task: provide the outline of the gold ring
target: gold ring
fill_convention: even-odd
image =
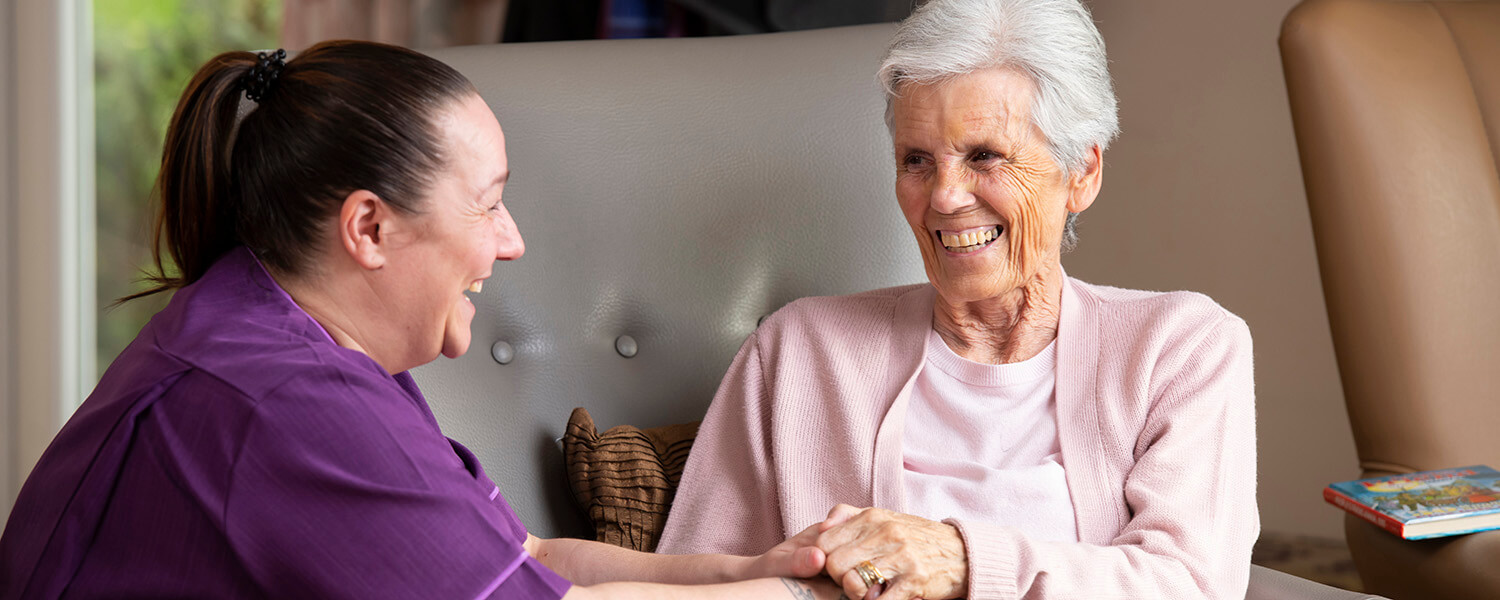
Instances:
[[[855,565],[854,569],[868,588],[872,588],[876,585],[885,585],[889,580],[868,560]]]

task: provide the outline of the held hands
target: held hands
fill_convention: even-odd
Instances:
[[[917,598],[941,600],[966,596],[968,584],[967,561],[961,536],[953,526],[905,514],[877,508],[861,509],[842,504],[835,507],[824,521],[808,528],[747,562],[743,578],[778,577],[807,579],[825,572],[843,589],[843,595],[853,599],[911,600]],[[868,560],[889,582],[870,590],[854,567]],[[826,582],[804,581],[788,589],[797,598],[823,598]],[[797,591],[806,589],[807,596],[798,595]]]
[[[823,574],[827,556],[816,544],[821,533],[829,527],[829,520],[811,526],[750,561],[744,575],[746,579],[777,577],[793,600],[849,600],[836,582],[818,576]]]
[[[822,523],[813,525],[751,560],[741,578],[750,579],[769,577],[811,578],[823,573],[827,554],[815,544],[823,527]]]
[[[825,571],[842,586],[847,596],[855,599],[910,600],[914,598],[937,600],[964,597],[968,590],[967,560],[962,539],[956,527],[914,516],[877,508],[860,509],[842,504],[835,507],[824,522],[813,526],[821,531],[816,538],[816,545],[825,555]],[[889,582],[871,591],[855,567],[868,560]],[[806,530],[792,539],[799,539],[808,534]]]

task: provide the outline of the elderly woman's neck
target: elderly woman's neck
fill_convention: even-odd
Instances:
[[[939,294],[934,309],[934,328],[950,349],[965,359],[986,364],[1007,364],[1025,361],[1041,353],[1057,337],[1063,282],[1061,268],[1055,268],[1039,274],[1023,286],[1006,295],[975,302],[949,302]]]

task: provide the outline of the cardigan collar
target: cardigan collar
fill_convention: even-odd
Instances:
[[[1089,443],[1086,436],[1072,435],[1075,428],[1097,427],[1099,413],[1093,401],[1098,360],[1099,334],[1098,300],[1085,284],[1064,275],[1058,330],[1056,396],[1059,437],[1066,479],[1076,515],[1085,514],[1084,506],[1109,506],[1115,500],[1096,496],[1111,487],[1094,477],[1103,471],[1096,464],[1103,449]],[[871,466],[872,495],[871,504],[906,513],[903,479],[903,430],[913,383],[926,359],[926,338],[931,328],[937,290],[932,285],[914,287],[897,298],[888,339],[889,356],[882,389],[895,390],[875,437],[874,462]],[[1106,544],[1123,528],[1126,515],[1117,515],[1113,523],[1076,521],[1081,542]]]

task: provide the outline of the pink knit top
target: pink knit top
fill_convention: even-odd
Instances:
[[[978,520],[954,520],[967,546],[971,599],[1052,598],[1244,598],[1251,547],[1258,535],[1252,346],[1247,324],[1203,295],[1183,292],[1155,293],[1096,286],[1069,278],[1064,285],[1057,345],[1056,411],[1065,474],[1077,521],[1079,542],[1036,541],[1010,527]],[[747,555],[759,553],[823,518],[837,502],[903,511],[902,436],[912,383],[922,364],[933,314],[934,288],[924,284],[836,297],[806,298],[779,310],[749,337],[735,358],[699,431],[658,550],[665,553],[718,552]]]
[[[1056,341],[1031,358],[1008,364],[986,364],[968,360],[954,351],[934,328],[927,333],[927,358],[912,384],[903,437],[903,504],[905,512],[931,520],[978,519],[1011,526],[1036,540],[1078,541],[1076,521],[1065,478],[1056,415]]]

